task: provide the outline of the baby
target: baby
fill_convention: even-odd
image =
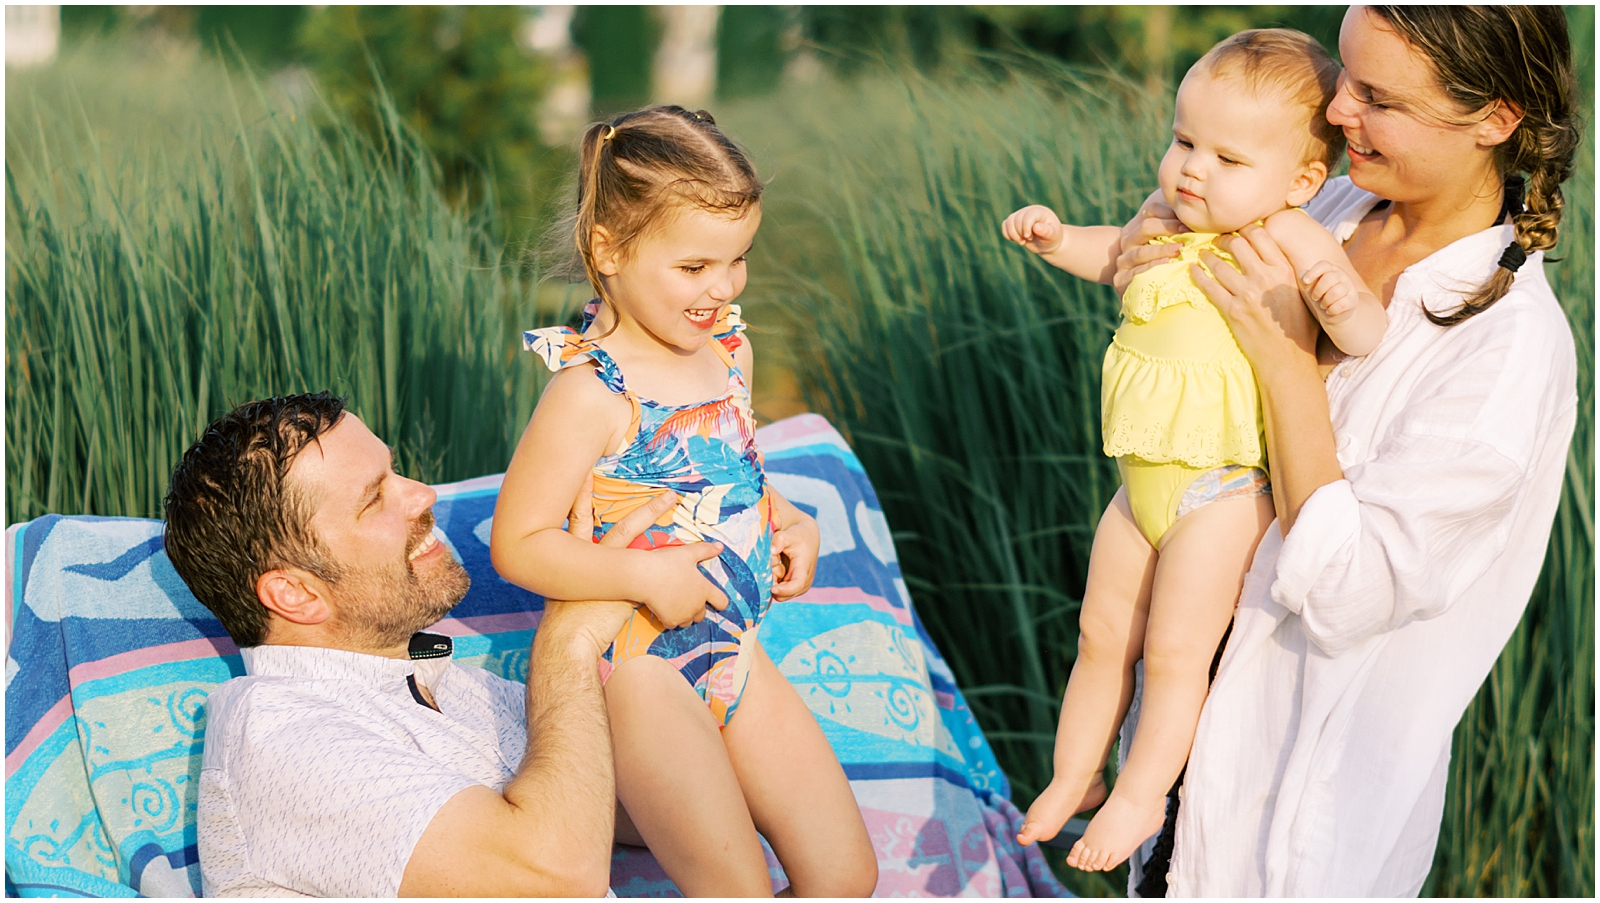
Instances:
[[[1190,272],[1203,250],[1232,265],[1234,259],[1213,242],[1220,236],[1259,222],[1282,248],[1301,280],[1303,297],[1331,341],[1347,355],[1364,355],[1378,345],[1387,325],[1383,304],[1367,289],[1333,236],[1299,208],[1317,194],[1343,149],[1343,135],[1324,118],[1340,69],[1318,43],[1298,31],[1268,29],[1241,32],[1214,46],[1187,74],[1177,92],[1172,141],[1159,167],[1160,195],[1191,232],[1164,239],[1182,245],[1179,257],[1138,274],[1123,295],[1123,320],[1104,359],[1102,395],[1104,451],[1116,458],[1123,484],[1098,525],[1081,609],[1079,650],[1063,702],[1056,740],[1053,780],[1030,808],[1017,840],[1025,845],[1054,836],[1073,813],[1101,807],[1066,861],[1081,870],[1111,870],[1163,825],[1166,795],[1186,762],[1208,686],[1209,666],[1229,622],[1256,545],[1273,518],[1262,422],[1253,373],[1219,312],[1196,286]],[[1064,226],[1048,207],[1027,206],[1006,218],[1002,234],[1078,277],[1110,284],[1119,250],[1119,228]],[[1145,673],[1140,720],[1126,763],[1109,796],[1101,772],[1133,691],[1133,667],[1142,655]]]

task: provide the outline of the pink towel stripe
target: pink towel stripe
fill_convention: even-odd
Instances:
[[[91,681],[120,675],[149,666],[237,654],[238,649],[227,637],[215,638],[203,638],[133,650],[104,659],[80,663],[69,671],[69,683],[75,687]]]
[[[757,443],[764,452],[770,453],[820,441],[826,441],[845,447],[837,432],[825,418],[812,412],[795,416],[758,429],[756,435]]]
[[[477,635],[486,635],[524,630],[536,630],[542,618],[542,612],[525,611],[443,620],[425,630],[453,637],[461,637]]]
[[[74,713],[70,697],[64,697],[43,716],[39,719],[17,747],[5,759],[5,776],[9,780],[31,753],[35,750]]]
[[[909,611],[902,607],[893,604],[883,597],[867,593],[856,587],[815,587],[793,601],[815,604],[864,604],[873,610],[888,614],[901,624],[909,626],[912,622]]]

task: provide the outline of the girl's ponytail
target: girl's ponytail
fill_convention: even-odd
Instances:
[[[763,187],[744,151],[723,134],[708,111],[692,112],[677,106],[652,106],[591,125],[584,133],[580,147],[575,213],[563,223],[570,224],[570,243],[595,294],[605,304],[612,304],[594,258],[594,230],[604,228],[612,252],[626,256],[640,236],[684,206],[740,218],[759,203]],[[577,266],[568,266],[569,273],[575,278]]]

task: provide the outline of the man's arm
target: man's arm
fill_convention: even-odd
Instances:
[[[532,647],[528,687],[528,749],[517,772],[501,794],[481,784],[459,792],[438,810],[414,848],[399,887],[402,896],[603,896],[608,888],[616,796],[610,731],[596,662],[635,609],[629,602],[548,602]],[[624,547],[677,501],[673,493],[665,493],[615,525],[603,543]],[[576,536],[592,535],[587,490],[571,514],[570,529]]]

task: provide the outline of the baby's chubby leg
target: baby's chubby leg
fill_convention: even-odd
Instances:
[[[1136,526],[1123,489],[1118,491],[1100,520],[1093,544],[1085,593],[1080,612],[1080,634],[1077,656],[1064,696],[1055,743],[1053,780],[1029,808],[1017,840],[1024,845],[1054,837],[1073,814],[1100,804],[1107,797],[1102,771],[1117,729],[1131,699],[1133,666],[1143,652],[1145,624],[1157,554]]]
[[[1145,677],[1139,722],[1126,763],[1112,793],[1068,856],[1068,865],[1085,870],[1107,870],[1126,860],[1142,842],[1160,830],[1164,818],[1167,793],[1185,765],[1208,688],[1209,667],[1238,600],[1244,577],[1260,538],[1273,519],[1271,495],[1213,501],[1180,519],[1164,537],[1157,564],[1144,640]]]
[[[605,689],[614,745],[618,796],[639,833],[666,872],[687,897],[741,897],[772,896],[772,884],[760,842],[717,725],[707,705],[669,661],[646,654],[621,662],[609,677]]]
[[[722,735],[752,818],[777,855],[791,883],[787,895],[806,897],[870,897],[877,883],[877,859],[854,796],[842,768],[810,710],[759,645],[755,643],[748,682],[735,713]]]

